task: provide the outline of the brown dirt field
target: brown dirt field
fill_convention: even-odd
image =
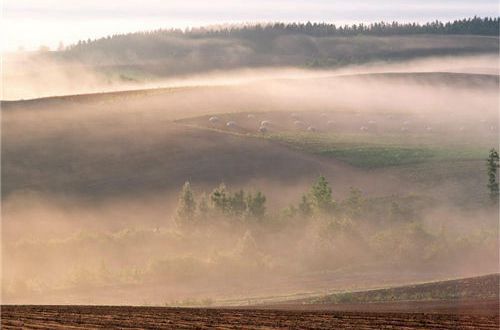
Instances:
[[[193,309],[152,307],[63,306],[2,306],[2,329],[90,329],[97,328],[146,329],[208,329],[212,328],[223,329],[272,329],[276,328],[289,329],[333,329],[338,328],[351,329],[497,329],[499,322],[498,314],[475,315],[471,314],[404,313],[356,312],[322,311],[295,311],[251,309]]]

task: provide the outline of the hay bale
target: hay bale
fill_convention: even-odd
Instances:
[[[238,124],[234,121],[230,121],[226,123],[226,126],[230,128],[235,128],[237,125]]]
[[[301,121],[294,121],[294,125],[298,128],[305,128],[305,123]]]
[[[209,122],[212,124],[215,124],[219,122],[220,120],[218,117],[214,116],[213,116],[209,118]]]
[[[260,133],[264,134],[268,132],[268,128],[264,126],[260,126],[258,130]]]

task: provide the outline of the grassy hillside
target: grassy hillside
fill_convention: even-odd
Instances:
[[[414,110],[395,112],[393,104],[386,110],[368,110],[358,106],[345,107],[334,103],[341,93],[329,99],[316,98],[315,94],[331,88],[341,89],[344,81],[360,88],[389,81],[399,84],[401,79],[412,84],[466,88],[471,92],[480,86],[482,91],[496,90],[498,77],[483,75],[445,74],[400,74],[355,76],[305,80],[282,80],[261,85],[179,88],[49,98],[29,101],[4,102],[2,124],[2,156],[3,199],[16,191],[28,190],[87,196],[107,196],[175,190],[186,180],[211,185],[224,181],[231,184],[244,184],[261,179],[285,183],[309,182],[321,172],[334,180],[338,192],[348,192],[351,185],[371,193],[378,191],[371,182],[384,182],[384,193],[400,193],[409,189],[400,182],[410,179],[426,189],[425,182],[452,183],[461,190],[474,192],[474,196],[483,196],[483,160],[497,133],[495,116],[486,110],[480,118],[472,118],[465,113],[451,118],[445,115],[453,106],[420,114]],[[272,123],[265,135],[258,132],[260,122],[266,120]],[[313,91],[311,96],[305,97],[295,93],[305,86]],[[220,123],[215,127],[207,120],[214,115],[220,116]],[[236,121],[238,127],[228,128],[225,124],[229,121]],[[269,97],[268,88],[273,88],[277,96]],[[291,91],[276,92],[285,85]]]
[[[342,293],[324,296],[307,300],[306,303],[319,304],[354,303],[364,303],[383,302],[406,301],[444,300],[477,299],[498,299],[500,286],[500,276],[496,274],[484,276],[445,281],[434,282],[367,291]]]

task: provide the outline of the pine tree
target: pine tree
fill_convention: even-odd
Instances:
[[[499,166],[499,154],[495,149],[491,149],[487,161],[488,185],[487,185],[490,191],[490,197],[494,202],[498,202],[499,192],[499,183],[497,178],[497,174]]]
[[[312,187],[311,192],[311,197],[314,207],[318,210],[323,212],[327,212],[331,210],[333,206],[332,191],[331,187],[330,187],[328,182],[324,176],[320,176],[317,181]]]
[[[266,209],[265,205],[266,199],[265,195],[264,195],[259,191],[254,195],[253,196],[250,192],[246,198],[247,210],[247,214],[251,217],[258,219],[262,219],[264,217]]]
[[[231,214],[238,216],[242,215],[245,211],[247,207],[245,199],[245,195],[243,190],[240,190],[229,197],[229,210]]]
[[[184,185],[180,194],[178,204],[176,215],[176,219],[180,222],[185,223],[193,221],[196,209],[196,205],[193,194],[191,188],[190,184],[187,180]]]
[[[222,182],[216,189],[214,189],[210,196],[210,199],[212,204],[215,209],[223,213],[227,213],[229,208],[229,197],[227,192],[226,187]]]

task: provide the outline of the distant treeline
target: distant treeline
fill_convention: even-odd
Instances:
[[[331,68],[374,61],[391,62],[425,57],[488,54],[499,54],[499,18],[480,18],[476,17],[447,23],[435,22],[425,24],[409,23],[376,23],[368,25],[360,24],[345,26],[322,23],[272,23],[261,25],[224,26],[205,28],[159,30],[109,36],[96,40],[81,41],[63,51],[41,53],[53,59],[75,61],[94,66],[109,79],[116,77],[125,81],[137,81],[218,70],[245,68],[290,66],[297,67]]]
[[[272,37],[289,34],[301,34],[315,37],[348,36],[364,35],[371,36],[412,35],[418,34],[473,35],[498,36],[500,32],[500,18],[481,17],[474,17],[448,22],[434,21],[423,24],[417,23],[382,22],[367,24],[340,25],[325,23],[277,23],[237,26],[214,27],[208,28],[172,29],[163,29],[110,36],[95,40],[80,41],[76,44],[68,48],[73,49],[99,41],[135,36],[161,36],[210,37],[247,38]]]

